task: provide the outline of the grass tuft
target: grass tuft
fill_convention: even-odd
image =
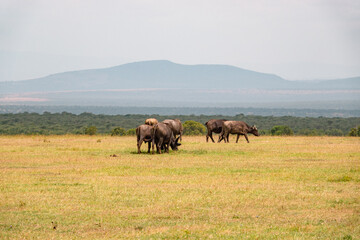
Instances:
[[[349,176],[346,175],[339,177],[327,180],[330,182],[349,182],[353,180],[353,178]]]

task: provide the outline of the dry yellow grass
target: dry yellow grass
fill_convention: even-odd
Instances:
[[[237,145],[232,137],[229,144],[205,143],[205,137],[185,137],[179,151],[161,155],[137,154],[135,137],[85,136],[0,136],[0,239],[7,239],[144,239],[205,239],[209,238],[220,239],[356,239],[360,238],[360,139],[347,137],[250,137],[250,145],[242,138]],[[147,151],[144,144],[141,151]]]

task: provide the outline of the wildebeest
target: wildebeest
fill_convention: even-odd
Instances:
[[[215,133],[221,133],[222,129],[222,125],[224,121],[227,121],[223,119],[212,119],[205,123],[208,131],[206,137],[206,142],[208,142],[208,141],[209,136],[214,144],[215,142],[213,138],[212,135],[213,131]]]
[[[179,138],[175,138],[172,130],[167,124],[160,122],[153,127],[152,132],[152,153],[154,153],[154,147],[156,144],[157,152],[161,154],[161,151],[163,147],[168,154],[169,151],[169,146],[174,150],[178,150],[178,146],[182,145],[178,142]]]
[[[146,119],[145,122],[146,125],[154,126],[155,125],[158,123],[158,120],[154,118],[148,118],[150,119]]]
[[[237,134],[237,137],[236,142],[237,144],[240,135],[244,135],[248,143],[249,143],[249,141],[247,135],[249,133],[251,133],[256,136],[259,136],[258,130],[254,124],[254,126],[250,126],[244,122],[242,121],[226,121],[223,123],[223,127],[221,133],[220,133],[218,142],[220,142],[223,138],[225,142],[229,142],[229,134]]]
[[[152,132],[153,126],[143,124],[143,125],[138,126],[136,129],[137,143],[138,153],[142,153],[140,149],[143,142],[147,142],[148,144],[148,153],[150,153],[151,144],[152,140]]]
[[[178,134],[180,138],[180,141],[182,141],[182,139],[183,127],[181,121],[178,119],[167,119],[162,122],[166,124],[167,124],[173,132],[175,139]]]

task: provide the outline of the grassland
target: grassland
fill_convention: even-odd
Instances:
[[[205,137],[185,137],[179,151],[161,155],[137,154],[135,137],[83,136],[0,136],[0,239],[212,239],[360,239],[360,139],[348,137],[251,137],[248,145],[242,137],[240,143],[234,144],[234,136],[229,144],[205,143]],[[147,151],[144,144],[142,150]]]

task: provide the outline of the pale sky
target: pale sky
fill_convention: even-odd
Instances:
[[[226,64],[261,72],[273,73],[290,80],[321,79],[360,76],[360,0],[212,0],[92,0],[0,0],[0,54],[6,52],[0,60],[0,81],[26,79],[63,71],[107,67],[138,61],[162,59],[184,64]],[[26,54],[26,58],[7,58],[11,53]]]

